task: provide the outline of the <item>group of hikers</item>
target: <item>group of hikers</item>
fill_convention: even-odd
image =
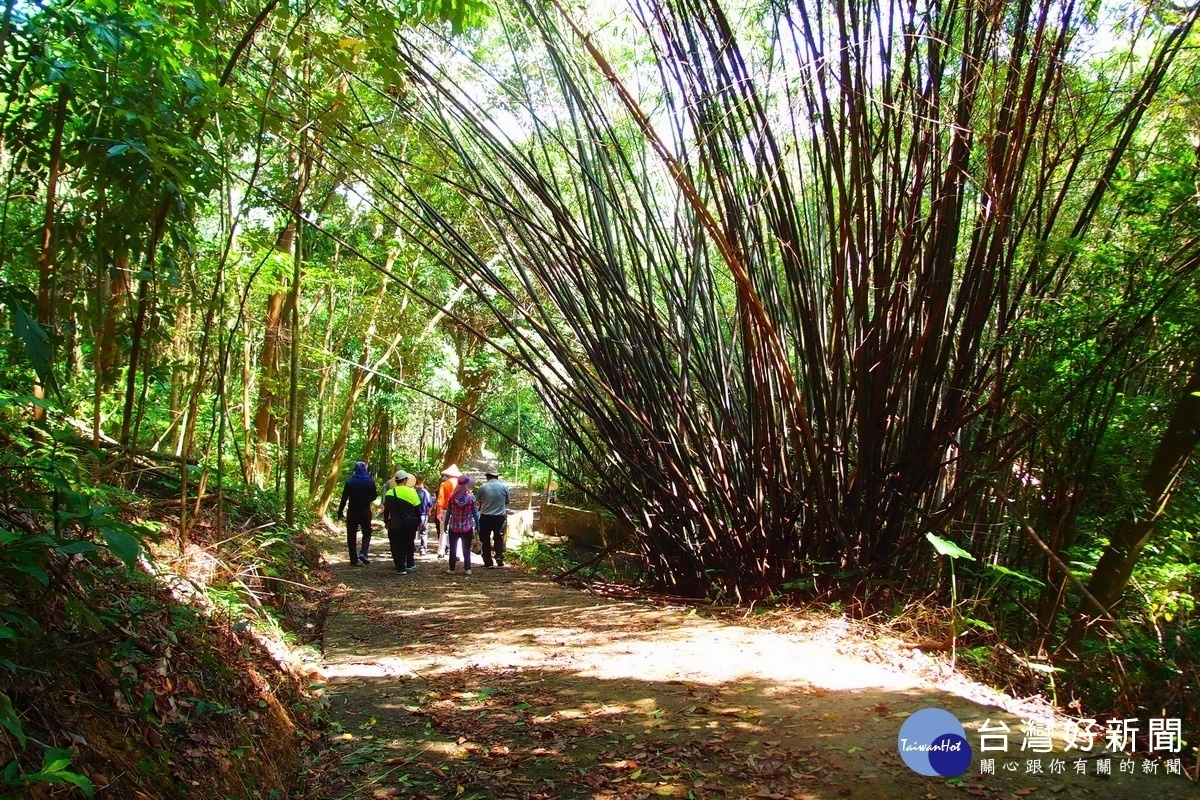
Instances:
[[[488,569],[504,567],[504,535],[511,496],[497,471],[486,471],[486,480],[473,492],[474,479],[452,463],[443,469],[435,496],[425,488],[423,477],[398,468],[380,493],[366,463],[359,460],[344,486],[337,517],[346,522],[347,544],[351,566],[370,564],[369,552],[375,498],[381,498],[383,521],[388,534],[395,572],[406,574],[416,571],[415,555],[419,546],[421,556],[427,553],[429,520],[432,515],[437,531],[439,558],[448,556],[449,571],[454,573],[460,549],[466,575],[471,573],[471,547],[475,534],[479,535],[483,564]],[[361,532],[361,547],[357,544]]]

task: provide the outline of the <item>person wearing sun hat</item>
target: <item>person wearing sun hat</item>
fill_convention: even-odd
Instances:
[[[470,491],[473,480],[470,476],[462,475],[456,479],[456,488],[447,502],[447,507],[444,516],[444,524],[448,535],[449,573],[454,571],[460,541],[465,573],[470,576],[471,570],[470,546],[473,533],[478,525],[478,511],[475,498]]]
[[[442,480],[437,491],[436,514],[435,519],[439,533],[438,558],[443,557],[447,552],[448,539],[444,524],[444,518],[448,502],[457,485],[457,478],[463,474],[456,464],[450,464],[441,471]]]
[[[384,493],[384,519],[387,530],[396,572],[410,573],[416,570],[414,554],[414,539],[419,522],[421,501],[413,485],[416,480],[402,469],[395,472],[393,486]]]
[[[489,470],[486,474],[487,480],[475,491],[479,509],[479,529],[481,544],[481,553],[485,568],[503,567],[504,542],[503,537],[507,519],[507,513],[511,498],[508,488],[499,478],[498,472]],[[493,543],[495,554],[495,564],[493,564]]]

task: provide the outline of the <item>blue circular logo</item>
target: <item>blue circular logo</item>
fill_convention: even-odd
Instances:
[[[898,750],[905,764],[915,772],[924,776],[954,778],[966,772],[970,765],[973,754],[960,721],[950,712],[935,708],[925,708],[914,713],[903,723],[898,736]]]

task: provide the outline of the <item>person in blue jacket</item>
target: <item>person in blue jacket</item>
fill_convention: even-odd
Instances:
[[[371,536],[372,504],[378,495],[376,483],[369,473],[366,462],[358,461],[351,476],[345,483],[338,511],[338,520],[346,520],[347,534],[347,542],[351,566],[358,566],[360,562],[369,565],[368,555]],[[356,548],[357,533],[360,528],[362,532],[362,550]]]
[[[435,503],[433,495],[425,489],[423,477],[418,475],[416,479],[415,489],[421,501],[420,512],[420,519],[417,536],[421,555],[426,555],[427,551],[428,531],[428,518],[431,510]]]

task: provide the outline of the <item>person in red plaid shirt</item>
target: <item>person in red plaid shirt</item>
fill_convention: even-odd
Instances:
[[[449,540],[449,572],[454,572],[457,556],[458,544],[460,541],[466,575],[471,573],[471,557],[470,546],[473,534],[478,525],[479,514],[475,497],[470,491],[473,480],[470,476],[458,476],[456,488],[448,500],[444,517],[444,524]]]

